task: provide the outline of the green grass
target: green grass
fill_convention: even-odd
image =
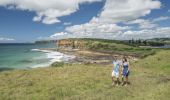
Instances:
[[[163,50],[159,51],[155,54],[157,55],[153,55],[141,60],[137,62],[136,63],[137,66],[148,68],[153,70],[157,71],[157,70],[164,73],[164,72],[169,73],[170,73],[170,50]]]
[[[84,44],[83,47],[80,48],[83,49],[97,51],[103,52],[116,53],[126,55],[132,55],[137,57],[144,58],[155,53],[155,50],[154,50],[150,48],[141,48],[137,46],[139,45],[133,45],[129,43],[128,42],[128,41],[112,40],[103,39],[99,39],[83,38],[72,38],[68,39],[64,39],[64,40],[68,40],[72,41],[72,43],[71,47],[74,48],[75,46],[73,41],[77,41],[76,40],[83,44]]]
[[[118,54],[133,55],[141,58],[148,57],[146,56],[151,55],[155,53],[155,50],[154,50],[150,48],[142,48],[130,46],[122,43],[117,43],[105,41],[100,41],[94,40],[96,41],[88,41],[87,45],[86,43],[86,48],[91,50],[95,50],[107,52],[120,53]]]
[[[169,100],[170,96],[170,77],[169,70],[170,64],[169,60],[170,56],[170,50],[161,50],[155,55],[142,59],[135,63],[133,62],[131,67],[132,70],[130,75],[130,79],[131,85],[124,87],[121,86],[117,87],[111,87],[111,75],[112,65],[99,65],[91,64],[87,65],[71,64],[67,64],[62,67],[57,67],[41,68],[28,70],[24,70],[6,71],[0,73],[0,100]],[[162,60],[157,61],[158,57]]]

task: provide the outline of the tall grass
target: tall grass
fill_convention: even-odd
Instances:
[[[131,63],[131,73],[129,78],[131,85],[124,87],[120,86],[116,87],[111,87],[111,77],[112,65],[103,65],[91,64],[87,65],[73,64],[62,64],[63,67],[53,67],[33,69],[29,70],[25,70],[5,71],[0,73],[0,100],[169,100],[170,96],[170,82],[169,75],[170,77],[169,71],[170,51],[168,50],[166,51],[164,50],[159,52],[152,56],[142,59],[137,62]]]

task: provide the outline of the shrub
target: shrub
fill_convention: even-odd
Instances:
[[[63,67],[64,66],[64,62],[53,62],[55,63],[51,64],[51,67]]]

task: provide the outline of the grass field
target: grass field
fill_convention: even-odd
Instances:
[[[79,43],[77,44],[82,44],[81,47],[80,45],[81,49],[97,51],[102,52],[106,52],[119,54],[128,55],[132,55],[138,57],[143,58],[149,55],[151,55],[155,53],[155,50],[154,50],[150,48],[140,48],[138,43],[138,45],[133,45],[129,43],[128,42],[128,41],[113,40],[101,39],[89,39],[91,38],[78,39],[74,38],[76,39],[64,39],[64,41],[70,41],[68,42],[73,44],[69,44],[68,43],[69,47],[76,49],[76,47],[78,47],[80,46],[76,46],[77,42]],[[75,45],[74,42],[74,41],[77,41]],[[62,44],[61,46],[58,46],[62,48]],[[64,49],[66,49],[65,46]],[[70,42],[71,41],[73,42]]]
[[[42,68],[27,70],[6,71],[0,72],[0,99],[3,100],[169,100],[170,96],[170,61],[170,50],[160,50],[156,54],[140,60],[136,62],[131,62],[131,69],[130,80],[131,84],[126,87],[119,86],[117,87],[111,87],[111,75],[112,65],[97,65],[93,64],[85,65],[72,64],[68,65],[68,64],[61,67],[56,67]]]
[[[97,40],[99,39],[90,40],[86,39],[88,40],[84,40],[87,41],[86,48],[92,50],[105,51],[117,53],[127,55],[134,55],[138,57],[143,58],[149,55],[151,55],[155,53],[155,51],[153,49],[149,48],[140,48],[136,46],[126,45],[129,44],[122,41],[108,40],[101,40],[103,39],[99,40],[101,39]]]

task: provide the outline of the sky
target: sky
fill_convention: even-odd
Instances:
[[[162,38],[170,38],[170,0],[0,0],[0,43],[23,42],[33,42],[39,40],[53,40],[67,38],[93,38],[114,39],[118,40],[139,39]]]

